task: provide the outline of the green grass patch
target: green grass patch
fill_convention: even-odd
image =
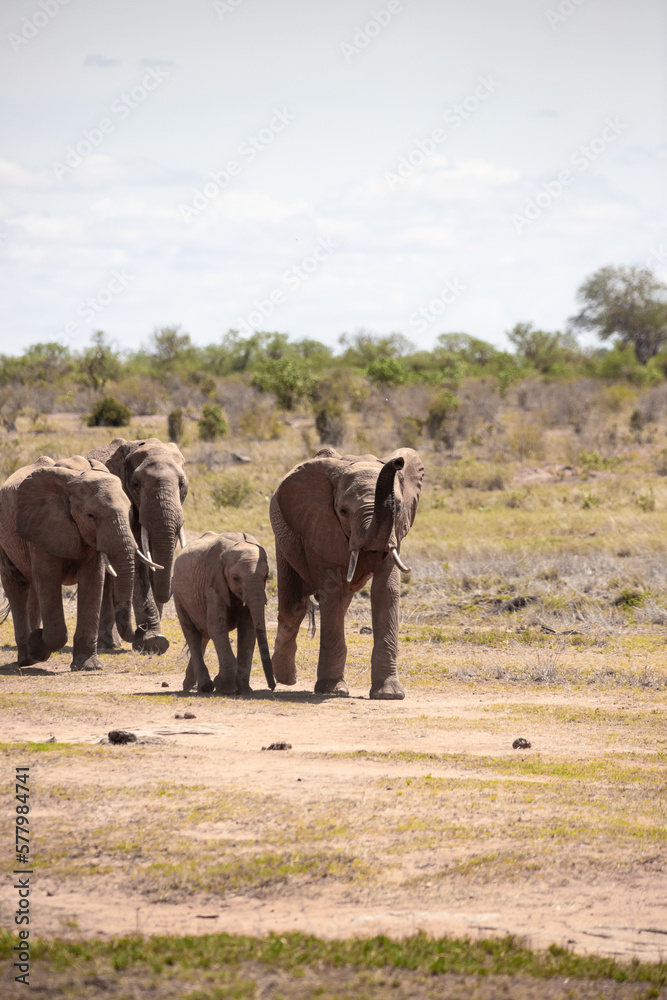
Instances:
[[[498,975],[524,975],[542,979],[558,977],[648,983],[660,987],[667,985],[667,963],[619,962],[611,958],[578,955],[554,944],[544,951],[532,951],[514,936],[476,941],[447,938],[432,938],[421,932],[409,938],[394,940],[384,935],[368,938],[327,941],[302,933],[272,934],[262,938],[224,934],[182,937],[156,936],[149,938],[130,936],[104,941],[93,939],[77,942],[36,940],[31,946],[33,960],[48,963],[54,970],[81,969],[100,960],[106,961],[116,970],[167,965],[171,968],[211,970],[255,962],[292,973],[314,966],[407,969],[431,974]],[[9,960],[18,939],[4,931],[0,933],[0,957]]]

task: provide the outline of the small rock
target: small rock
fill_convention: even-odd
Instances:
[[[359,631],[360,631],[360,634],[366,634],[364,635],[372,634],[373,631],[371,626],[362,626]]]
[[[266,747],[262,747],[262,751],[267,750],[287,750],[292,748],[292,744],[285,742],[275,742]]]
[[[521,737],[514,740],[512,745],[513,749],[524,749],[531,748],[531,743],[526,739]]]
[[[52,736],[45,742],[49,743],[53,743],[57,742],[56,737],[54,736]]]
[[[183,713],[183,719],[194,719],[197,717],[196,716],[193,712],[187,711]]]
[[[138,741],[136,735],[132,732],[120,730],[113,730],[108,733],[109,741],[114,744],[125,744]]]
[[[244,464],[247,463],[251,463],[252,461],[251,457],[237,453],[233,452],[232,451],[231,455],[234,461]]]
[[[168,682],[164,681],[161,683],[161,687],[164,688],[168,688],[169,686]]]

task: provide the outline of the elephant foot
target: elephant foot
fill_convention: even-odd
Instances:
[[[90,672],[103,670],[103,665],[97,653],[90,656],[85,656],[85,654],[80,654],[71,661],[70,668],[71,671],[83,671]]]
[[[135,631],[132,646],[133,650],[144,654],[161,655],[165,653],[169,648],[170,644],[166,636],[156,632],[150,633],[146,633],[143,629],[139,628]]]
[[[253,691],[248,681],[240,682],[237,681],[236,690],[235,694],[247,697],[252,695]]]
[[[104,636],[98,636],[97,649],[99,653],[106,652],[110,652],[114,650],[122,648],[122,645],[120,641],[116,641],[113,637],[109,638]]]
[[[315,693],[322,694],[330,694],[345,697],[349,697],[349,689],[346,683],[343,679],[336,680],[332,679],[318,679],[314,689]]]
[[[209,680],[197,685],[197,693],[212,693],[214,689],[214,685],[210,678]]]
[[[286,685],[294,685],[296,682],[296,667],[294,663],[286,663],[281,664],[279,660],[274,657],[272,664],[273,674],[276,682]]]
[[[28,646],[23,644],[18,647],[17,660],[18,667],[25,667],[33,665],[37,661],[31,657],[28,651]]]
[[[391,677],[384,681],[381,685],[372,687],[369,693],[370,700],[403,700],[405,697],[405,692],[397,678]]]
[[[234,695],[238,693],[236,677],[226,677],[218,674],[212,683],[211,690],[215,690],[219,694],[227,696]]]
[[[52,651],[45,644],[43,640],[43,631],[41,628],[31,632],[28,642],[28,656],[33,663],[46,661],[50,656]]]

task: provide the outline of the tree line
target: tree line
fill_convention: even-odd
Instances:
[[[0,355],[0,386],[80,383],[102,393],[108,383],[117,383],[130,376],[143,375],[160,380],[176,374],[212,392],[218,377],[240,377],[248,380],[261,391],[275,393],[278,405],[289,410],[302,399],[316,399],[322,385],[343,370],[363,376],[372,383],[394,385],[424,382],[433,386],[456,388],[466,376],[494,377],[501,393],[526,377],[572,378],[584,376],[611,379],[626,379],[642,384],[654,384],[667,377],[667,287],[647,268],[606,266],[584,281],[578,291],[579,312],[570,319],[566,332],[537,330],[530,322],[519,322],[506,334],[514,350],[503,350],[463,332],[442,333],[431,350],[420,350],[401,333],[378,335],[366,330],[340,336],[337,350],[311,338],[293,341],[283,332],[257,332],[245,338],[232,329],[216,343],[200,347],[178,326],[155,329],[145,346],[135,351],[119,351],[103,330],[94,333],[88,346],[76,353],[56,342],[34,344],[18,356]],[[589,331],[612,347],[582,348],[577,339],[578,332]]]

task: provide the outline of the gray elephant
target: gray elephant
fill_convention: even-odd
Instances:
[[[119,478],[133,508],[133,529],[137,540],[145,554],[163,568],[150,575],[145,565],[137,564],[135,573],[134,610],[137,627],[133,640],[133,649],[142,652],[162,654],[169,648],[169,641],[161,632],[162,606],[171,598],[171,577],[176,544],[178,540],[185,546],[182,505],[187,494],[188,486],[184,457],[176,445],[154,438],[133,441],[117,438],[105,447],[90,451],[87,457],[104,463],[108,470]],[[116,645],[113,635],[113,618],[111,604],[111,585],[106,583],[100,632],[100,648],[112,648]]]
[[[249,681],[256,638],[268,686],[275,689],[265,625],[265,585],[269,570],[266,552],[253,536],[238,532],[207,532],[180,553],[174,562],[173,589],[175,606],[190,654],[183,685],[185,692],[196,684],[198,692],[218,691],[223,694],[245,694],[251,691]],[[210,638],[213,642],[218,656],[219,672],[212,682],[204,660],[204,653]],[[238,648],[235,658],[230,642],[229,632],[237,628]]]
[[[104,580],[107,573],[116,577],[114,613],[119,633],[128,640],[133,636],[131,608],[137,547],[130,525],[130,504],[117,478],[98,462],[78,456],[56,462],[46,456],[12,474],[0,490],[0,577],[11,610],[18,649],[19,667],[43,661],[68,642],[62,599],[62,585],[77,585],[77,622],[73,642],[72,670],[98,670],[102,665],[97,653],[97,639]]]
[[[296,635],[309,606],[310,594],[314,594],[320,605],[321,635],[315,692],[348,695],[344,674],[347,652],[344,633],[344,619],[353,595],[371,580],[371,603],[374,643],[371,660],[371,699],[403,699],[405,693],[399,682],[397,670],[400,571],[409,572],[399,558],[400,544],[414,522],[424,471],[417,452],[408,448],[399,449],[382,461],[373,455],[341,456],[333,448],[324,448],[312,459],[295,467],[284,477],[271,499],[270,516],[276,541],[279,610],[277,635],[272,663],[276,680],[287,685],[296,683]]]

